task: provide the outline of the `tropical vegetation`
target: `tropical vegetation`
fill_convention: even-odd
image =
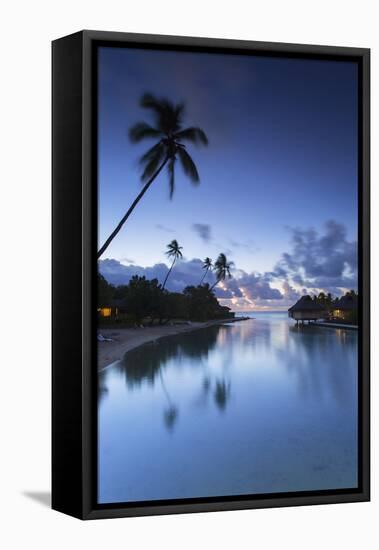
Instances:
[[[353,324],[358,324],[358,307],[359,299],[358,294],[354,289],[348,291],[341,297],[335,297],[330,293],[321,292],[317,295],[312,295],[312,300],[324,307],[324,308],[328,313],[329,321],[341,322],[341,321]]]
[[[234,316],[229,307],[221,306],[208,284],[193,286],[187,286],[182,293],[176,292],[170,292],[161,286],[156,278],[151,280],[136,275],[131,278],[127,285],[114,286],[109,284],[101,274],[98,274],[98,300],[99,308],[106,307],[112,310],[111,316],[107,318],[99,317],[100,324],[119,323],[126,325],[139,326],[143,324],[153,325],[158,324],[166,324],[173,321],[179,322],[188,321],[203,321],[214,319],[230,318]]]
[[[182,248],[175,238],[167,246],[166,255],[172,262],[162,283],[155,278],[151,280],[136,275],[131,278],[127,285],[114,286],[108,283],[102,275],[98,273],[98,307],[101,320],[104,320],[102,313],[105,308],[109,318],[104,322],[112,322],[117,321],[139,325],[145,322],[152,324],[156,323],[163,324],[175,320],[184,320],[205,321],[211,319],[234,317],[229,308],[220,305],[213,291],[219,282],[232,277],[231,270],[234,262],[229,262],[225,254],[220,253],[214,265],[209,257],[205,258],[203,265],[204,273],[198,286],[189,285],[181,292],[170,292],[165,288],[176,262],[183,257]],[[210,271],[214,271],[216,280],[212,286],[208,283],[203,282],[205,277]]]

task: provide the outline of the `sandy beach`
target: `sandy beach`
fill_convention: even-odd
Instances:
[[[103,337],[112,339],[112,341],[98,342],[98,370],[101,371],[108,367],[113,363],[123,357],[125,353],[139,346],[149,342],[153,342],[163,337],[185,333],[219,324],[248,320],[250,318],[244,317],[236,317],[238,318],[225,319],[202,322],[191,322],[191,324],[185,324],[158,326],[139,328],[103,328],[98,331]]]

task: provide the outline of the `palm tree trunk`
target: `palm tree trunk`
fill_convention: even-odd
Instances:
[[[168,156],[161,165],[153,175],[144,186],[142,190],[138,195],[128,210],[115,229],[107,239],[103,245],[100,249],[97,254],[97,259],[99,259],[108,247],[114,238],[118,233],[121,229],[124,224],[131,214],[138,203],[144,195],[152,183],[161,171],[168,161]]]
[[[166,283],[171,272],[175,263],[176,259],[176,257],[175,257],[171,266],[165,278],[162,288],[162,290],[164,290]]]
[[[207,268],[202,278],[201,277],[200,285],[202,284],[207,274],[209,268]]]
[[[212,291],[217,285],[220,281],[222,279],[217,279],[219,280],[215,280],[217,281],[211,286],[210,291]]]

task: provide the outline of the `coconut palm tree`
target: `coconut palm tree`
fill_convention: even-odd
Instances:
[[[211,259],[208,257],[206,257],[203,263],[203,268],[205,271],[201,279],[200,284],[200,286],[203,282],[209,270],[213,268],[213,264]]]
[[[212,290],[219,282],[223,281],[227,277],[230,279],[232,276],[230,270],[234,264],[233,262],[228,262],[225,253],[220,253],[214,265],[214,269],[216,274],[216,282],[212,286],[210,290]]]
[[[183,247],[179,246],[178,242],[174,239],[167,245],[167,249],[166,254],[169,258],[173,258],[173,261],[169,270],[165,278],[164,282],[162,286],[162,290],[164,289],[167,282],[169,276],[172,270],[177,259],[182,257],[183,255],[181,251]]]
[[[208,139],[202,128],[194,127],[183,128],[182,121],[185,110],[184,103],[175,104],[165,98],[159,99],[147,93],[141,97],[140,105],[151,112],[153,119],[153,126],[145,122],[140,122],[131,127],[129,131],[129,136],[132,143],[138,143],[146,139],[153,139],[157,141],[140,159],[140,164],[143,169],[141,177],[144,186],[123,217],[97,253],[97,259],[101,256],[118,233],[137,205],[164,167],[167,167],[169,179],[169,187],[170,199],[172,199],[175,187],[175,166],[178,159],[185,174],[193,184],[198,184],[200,180],[197,168],[193,160],[187,151],[184,141],[197,145],[208,145]]]

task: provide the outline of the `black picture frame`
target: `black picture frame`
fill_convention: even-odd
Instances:
[[[89,519],[273,507],[366,501],[370,499],[370,211],[369,203],[370,167],[370,49],[274,43],[91,31],[82,31],[54,41],[52,45],[52,116],[53,244],[52,385],[52,508],[81,519]],[[97,233],[96,155],[96,48],[101,44],[150,48],[231,53],[357,61],[359,66],[359,282],[360,305],[359,358],[359,488],[352,490],[314,491],[307,493],[290,493],[237,497],[221,497],[108,505],[96,505],[96,439],[97,371],[92,368],[96,350],[96,290],[95,286]]]

